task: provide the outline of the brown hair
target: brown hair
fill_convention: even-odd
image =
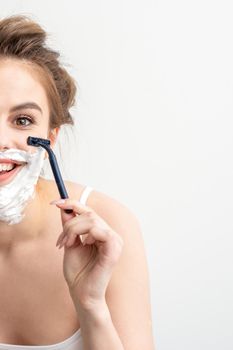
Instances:
[[[47,47],[46,42],[47,34],[40,25],[24,15],[14,15],[0,20],[0,58],[14,58],[22,60],[35,68],[40,74],[38,74],[45,89],[46,90],[50,109],[50,129],[61,126],[63,124],[75,124],[68,109],[73,106],[75,102],[76,87],[74,79],[70,76],[64,67],[62,67],[59,61],[60,53]]]

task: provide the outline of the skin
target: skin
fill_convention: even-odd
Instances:
[[[71,196],[63,204],[57,201],[55,183],[40,179],[36,186],[35,197],[26,207],[24,220],[19,224],[10,226],[0,221],[0,278],[4,287],[0,301],[0,312],[7,317],[0,317],[0,342],[11,342],[30,344],[33,340],[45,345],[63,340],[72,335],[78,323],[81,328],[85,349],[135,350],[139,349],[152,350],[153,346],[150,309],[149,282],[146,260],[140,226],[137,220],[129,210],[117,201],[97,191],[91,195],[87,205],[82,205],[79,201],[81,190],[80,185],[65,183]],[[49,130],[49,110],[47,97],[44,89],[33,70],[23,62],[13,59],[0,60],[0,86],[5,88],[0,88],[0,150],[15,148],[27,151],[35,151],[34,147],[26,145],[28,135],[50,139],[53,148],[60,129]],[[29,281],[31,277],[24,272],[32,268],[34,282],[47,287],[55,285],[57,293],[61,291],[61,297],[53,294],[48,299],[56,311],[62,303],[61,311],[63,315],[67,309],[67,318],[72,326],[68,328],[66,320],[60,327],[62,339],[52,338],[52,327],[46,334],[46,328],[38,329],[39,321],[36,327],[31,326],[32,340],[28,331],[29,324],[25,321],[25,335],[22,321],[22,327],[12,321],[12,328],[18,337],[12,338],[12,331],[8,333],[9,327],[5,320],[10,313],[12,286],[15,280],[19,299],[21,285],[17,278],[22,275],[22,280]],[[11,112],[13,107],[29,101],[36,103],[42,109],[25,109]],[[39,313],[43,303],[36,309],[22,310],[19,303],[19,313],[28,313],[28,318]],[[28,291],[27,301],[36,301],[33,286]],[[22,119],[26,114],[32,115],[36,121],[33,125]],[[16,315],[18,304],[13,293],[12,306],[16,302],[11,315]],[[47,278],[43,277],[39,278],[43,263]],[[73,209],[73,214],[66,214],[63,209]],[[26,258],[35,263],[24,265]],[[64,281],[61,275],[61,261],[63,266]],[[36,257],[42,255],[41,260]],[[11,278],[9,283],[9,273]]]

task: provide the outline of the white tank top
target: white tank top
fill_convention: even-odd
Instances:
[[[78,350],[83,350],[83,345],[81,333],[81,329],[78,329],[72,336],[61,342],[50,345],[32,345],[34,346],[26,345],[17,345],[0,343],[0,350],[41,350],[39,349],[46,350]],[[79,201],[83,204],[85,205],[87,200],[90,193],[93,189],[89,186],[86,186],[82,193],[80,198]]]

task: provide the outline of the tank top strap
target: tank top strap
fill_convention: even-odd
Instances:
[[[93,189],[91,186],[86,186],[81,195],[79,202],[85,205],[86,205],[87,200],[89,195]]]

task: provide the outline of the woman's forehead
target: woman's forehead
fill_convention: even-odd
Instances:
[[[19,60],[0,60],[0,78],[6,85],[10,85],[21,88],[27,88],[27,86],[32,85],[39,88],[41,84],[40,83],[39,78],[37,72],[33,69],[31,65],[26,64],[22,61],[21,63]]]
[[[3,101],[4,102],[13,105],[15,105],[29,101],[33,102],[39,105],[43,109],[48,108],[48,104],[47,99],[46,92],[38,77],[38,73],[36,71],[32,66],[28,65],[23,62],[17,62],[20,60],[0,60],[0,108]]]

